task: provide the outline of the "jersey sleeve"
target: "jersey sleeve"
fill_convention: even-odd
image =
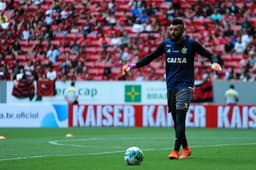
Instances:
[[[196,52],[202,56],[206,57],[207,59],[213,63],[218,63],[218,57],[215,55],[214,55],[211,53],[200,44],[196,41],[193,41],[193,49],[195,49],[195,53]]]
[[[155,59],[160,56],[164,53],[164,49],[165,43],[163,42],[165,41],[161,42],[154,52],[153,52],[150,54],[144,57],[136,63],[136,68],[139,68],[144,66],[148,64]]]

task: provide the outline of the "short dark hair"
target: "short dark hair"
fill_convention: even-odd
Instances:
[[[174,18],[171,22],[172,25],[184,25],[184,23],[182,19],[180,18]]]
[[[73,80],[71,83],[71,86],[75,86],[75,82]]]
[[[232,89],[234,89],[235,88],[233,84],[231,84],[230,87]]]

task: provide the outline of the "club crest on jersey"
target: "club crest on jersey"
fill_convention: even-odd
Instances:
[[[186,54],[188,49],[185,47],[184,46],[181,50],[182,54]]]

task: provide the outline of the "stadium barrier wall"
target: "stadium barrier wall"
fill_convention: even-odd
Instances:
[[[19,127],[46,128],[61,128],[68,127],[68,106],[66,105],[50,104],[26,104],[22,103],[24,104],[0,104],[0,127],[8,127],[10,128]]]
[[[167,127],[172,127],[173,125],[171,114],[168,114],[167,107],[166,105],[145,104],[146,105],[136,104],[113,104],[71,105],[69,106],[61,104],[26,104],[0,104],[0,127],[9,127],[18,128],[22,127],[37,128],[52,128],[95,127],[125,127],[148,128],[156,127],[160,128]],[[225,105],[203,104],[192,104],[189,109],[186,120],[187,127],[196,128],[256,128],[256,105]]]
[[[79,99],[80,104],[166,104],[166,86],[164,81],[76,81],[76,87],[78,91]],[[1,82],[0,85],[0,102],[5,103],[42,103],[61,104],[65,104],[64,95],[65,90],[69,87],[71,81],[56,81],[56,95],[52,97],[43,97],[38,101],[36,95],[31,101],[29,98],[19,99],[12,95],[13,81],[8,81],[6,82]],[[217,80],[213,82],[213,104],[224,104],[225,102],[224,93],[231,83],[235,85],[236,88],[239,93],[239,104],[256,104],[256,96],[254,93],[256,90],[256,82],[242,82],[238,81],[234,82]]]
[[[7,86],[6,88],[7,84],[5,81],[0,80],[0,103],[6,103],[6,99],[7,91],[6,92]]]
[[[168,114],[167,107],[166,105],[76,105],[72,106],[69,106],[69,113],[68,126],[71,127],[137,127],[141,128],[160,127],[169,127],[173,126],[171,115],[172,114]],[[186,127],[205,128],[256,128],[256,105],[224,105],[192,104],[189,109],[186,119]]]

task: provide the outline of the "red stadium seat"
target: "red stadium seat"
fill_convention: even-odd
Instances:
[[[103,73],[104,69],[100,68],[90,68],[87,70],[88,74],[93,75],[103,75]]]
[[[231,30],[236,31],[237,31],[241,30],[241,26],[239,25],[232,25],[231,28]]]
[[[220,57],[224,60],[224,64],[226,62],[228,62],[232,60],[231,54],[224,54]]]
[[[238,62],[243,59],[243,54],[233,54],[231,55],[232,61],[237,61]]]
[[[26,55],[20,55],[22,54],[16,56],[16,60],[17,60],[21,62],[27,61],[27,59]]]
[[[95,62],[94,62],[89,61],[85,63],[85,65],[88,69],[93,68],[94,68]]]

